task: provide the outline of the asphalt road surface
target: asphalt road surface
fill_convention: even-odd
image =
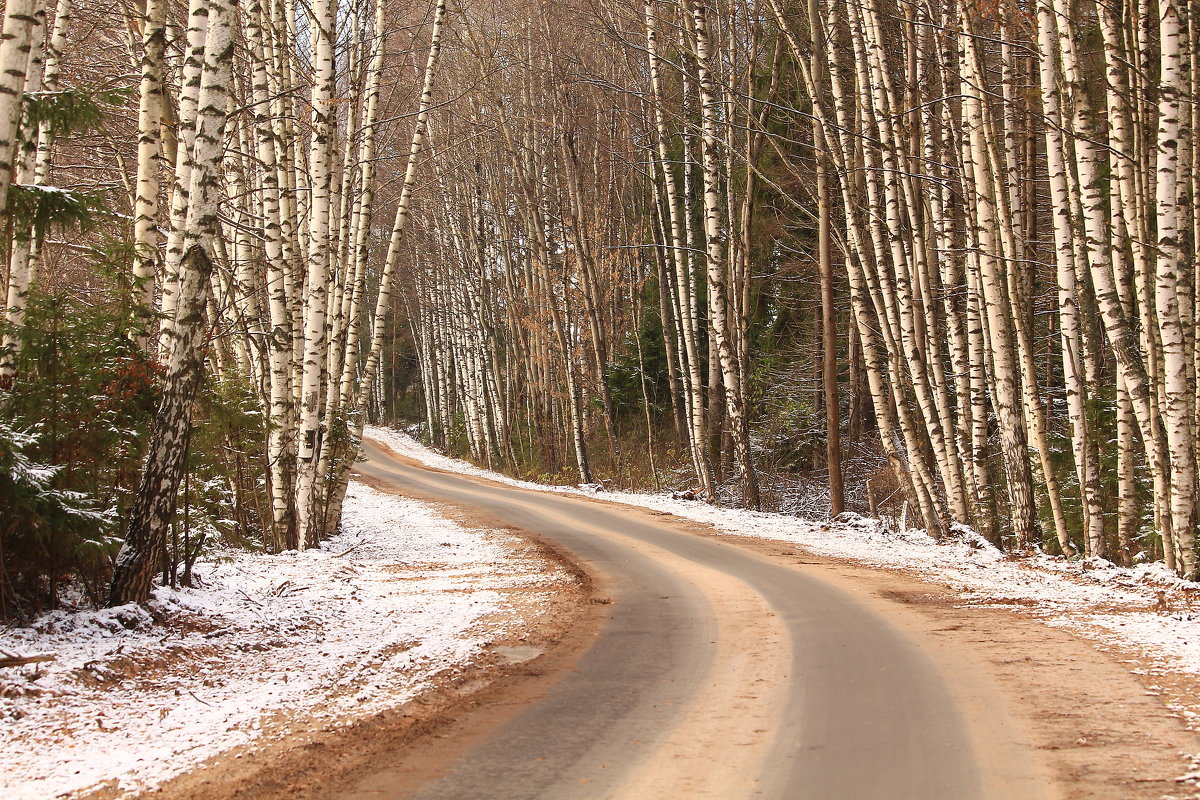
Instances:
[[[891,617],[885,604],[866,602],[817,569],[775,561],[726,539],[702,535],[664,515],[575,497],[525,490],[425,468],[369,442],[359,471],[405,494],[450,503],[557,543],[599,577],[612,601],[594,642],[541,695],[528,700],[433,773],[413,782],[385,764],[351,796],[460,800],[619,798],[650,800],[677,798],[783,798],[801,800],[966,800],[974,798],[1037,798],[1057,796],[1031,754],[1020,747],[1000,705],[959,678],[961,664]]]

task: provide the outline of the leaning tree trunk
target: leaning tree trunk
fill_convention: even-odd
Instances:
[[[326,521],[333,523],[339,520],[350,475],[362,438],[368,405],[372,396],[381,360],[383,340],[400,246],[408,224],[419,159],[424,150],[437,65],[440,55],[447,8],[446,0],[438,0],[433,21],[429,53],[426,62],[418,111],[384,266],[379,285],[366,361],[358,391],[351,408],[350,434],[351,452],[339,463],[337,473],[330,477]]]
[[[173,184],[170,194],[170,223],[160,292],[161,320],[159,336],[159,356],[164,360],[169,360],[171,341],[170,331],[179,301],[180,266],[187,249],[183,243],[191,201],[190,191],[196,133],[199,110],[199,92],[201,88],[210,20],[208,0],[189,0],[187,42],[181,74],[181,88],[178,100]]]
[[[209,0],[207,6],[209,26],[200,86],[197,123],[189,193],[191,201],[183,239],[186,249],[180,265],[178,306],[174,323],[169,328],[171,343],[159,404],[152,427],[147,459],[131,512],[124,543],[117,558],[108,605],[147,601],[153,577],[162,556],[186,464],[193,401],[203,374],[207,306],[210,295],[214,245],[221,234],[218,204],[222,181],[227,101],[233,60],[236,0]]]

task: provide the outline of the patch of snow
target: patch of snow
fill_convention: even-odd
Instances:
[[[441,516],[433,507],[351,483],[341,534],[314,550],[268,555],[224,550],[196,564],[200,589],[157,588],[149,612],[135,605],[85,612],[50,612],[27,627],[0,627],[0,649],[10,653],[55,655],[54,661],[0,669],[1,796],[13,800],[66,796],[102,785],[129,791],[151,787],[231,747],[252,743],[281,716],[292,712],[336,726],[404,702],[426,688],[437,675],[460,669],[492,642],[521,626],[513,611],[512,589],[522,589],[531,604],[546,603],[548,583],[565,579],[565,573],[546,573],[543,562],[514,554],[512,534],[467,529]]]

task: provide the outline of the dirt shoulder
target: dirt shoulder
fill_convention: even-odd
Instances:
[[[511,703],[569,668],[571,661],[586,648],[600,622],[595,581],[575,561],[555,547],[508,528],[520,541],[511,545],[520,557],[542,559],[548,572],[565,570],[572,579],[554,583],[548,602],[541,587],[537,601],[525,602],[522,597],[511,597],[507,615],[521,623],[502,627],[519,630],[519,635],[496,638],[484,655],[461,667],[433,675],[430,688],[408,702],[369,717],[338,722],[315,722],[302,712],[284,714],[264,725],[264,735],[255,743],[226,752],[140,796],[176,800],[206,800],[229,797],[253,797],[260,800],[337,797],[362,774],[379,771],[381,765],[396,762],[425,742],[442,743],[458,738],[448,734],[464,717]],[[496,528],[451,507],[439,506],[439,513],[465,526]],[[87,796],[98,800],[123,794],[104,790]],[[388,487],[365,477],[361,481],[387,492]]]
[[[1018,724],[1006,734],[1039,751],[1052,779],[1067,800],[1200,797],[1194,782],[1179,779],[1193,770],[1192,758],[1200,752],[1200,738],[1167,703],[1176,698],[1200,696],[1200,681],[1189,675],[1161,676],[1141,654],[1100,646],[1071,630],[1060,629],[1007,609],[967,605],[950,587],[904,572],[813,554],[797,546],[774,541],[723,535],[702,524],[685,522],[699,535],[714,536],[834,582],[888,616],[910,633],[931,643],[944,667],[955,672],[964,709],[1000,702]]]

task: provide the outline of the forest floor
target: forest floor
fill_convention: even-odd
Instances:
[[[0,669],[0,795],[9,800],[58,797],[123,797],[153,788],[204,763],[286,761],[286,752],[302,753],[313,744],[393,714],[407,727],[415,726],[433,699],[501,667],[554,626],[562,595],[578,591],[576,577],[542,549],[510,533],[459,524],[428,504],[387,495],[355,482],[347,500],[343,532],[318,549],[270,556],[226,549],[197,564],[198,588],[157,588],[148,610],[133,605],[97,611],[55,611],[39,617],[30,627],[0,627],[0,657],[43,655],[53,660]]]

